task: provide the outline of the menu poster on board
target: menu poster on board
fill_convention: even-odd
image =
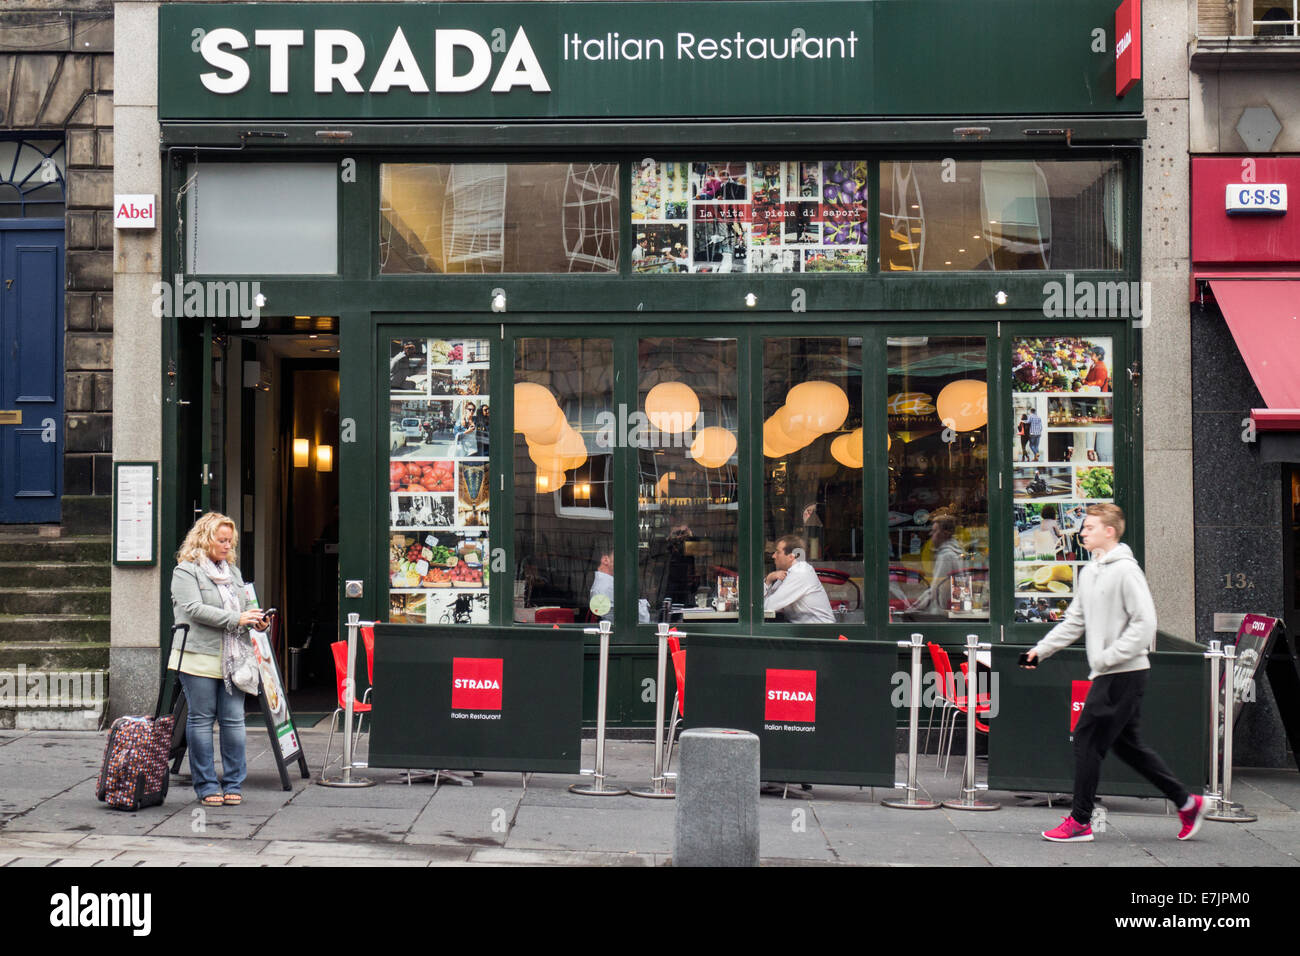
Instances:
[[[1055,623],[1062,618],[1072,599],[1078,573],[1090,558],[1079,537],[1087,505],[1115,500],[1114,396],[1108,362],[1113,362],[1111,337],[1044,336],[1019,338],[1012,341],[1012,443],[1014,582],[1014,620],[1024,623]]]
[[[487,339],[410,337],[390,340],[390,392],[389,621],[405,623],[488,623],[490,456],[490,343]]]
[[[120,564],[152,564],[156,562],[155,545],[155,487],[157,467],[154,463],[132,463],[120,462],[115,464],[114,499],[114,562]]]

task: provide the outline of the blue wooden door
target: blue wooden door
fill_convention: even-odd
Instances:
[[[63,337],[64,235],[61,224],[30,221],[0,222],[0,523],[58,522],[61,517],[63,430]]]

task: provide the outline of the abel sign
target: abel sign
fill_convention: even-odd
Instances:
[[[151,194],[119,194],[114,196],[114,228],[119,229],[151,229],[155,227],[156,207],[156,196]]]
[[[162,120],[279,120],[707,118],[1141,112],[1140,96],[1118,105],[1107,95],[1115,64],[1108,51],[1077,42],[1106,26],[1114,15],[1113,0],[1004,0],[991,6],[963,0],[732,0],[688,0],[684,2],[304,3],[166,3],[159,8],[159,112]]]

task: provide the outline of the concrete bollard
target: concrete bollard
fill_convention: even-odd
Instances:
[[[673,862],[675,866],[757,866],[759,862],[759,825],[760,751],[758,737],[750,732],[712,728],[685,730],[680,737],[680,757],[677,788]]]

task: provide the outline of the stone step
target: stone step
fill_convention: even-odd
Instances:
[[[53,614],[27,615],[0,614],[0,648],[17,643],[28,644],[103,643],[106,647],[110,638],[110,618],[108,614]]]
[[[81,588],[108,588],[111,580],[111,565],[106,563],[71,562],[0,562],[0,588],[48,588],[60,582],[72,583]]]
[[[109,615],[111,608],[110,588],[101,588],[69,587],[55,588],[22,588],[0,587],[0,615]]]
[[[111,538],[106,536],[43,537],[39,536],[0,533],[0,562],[11,563],[50,563],[85,562],[108,563],[110,559]]]
[[[109,643],[107,639],[100,642],[41,643],[29,641],[22,642],[12,641],[0,642],[0,671],[15,671],[21,665],[32,671],[39,670],[62,671],[93,670],[107,670],[109,662]]]

